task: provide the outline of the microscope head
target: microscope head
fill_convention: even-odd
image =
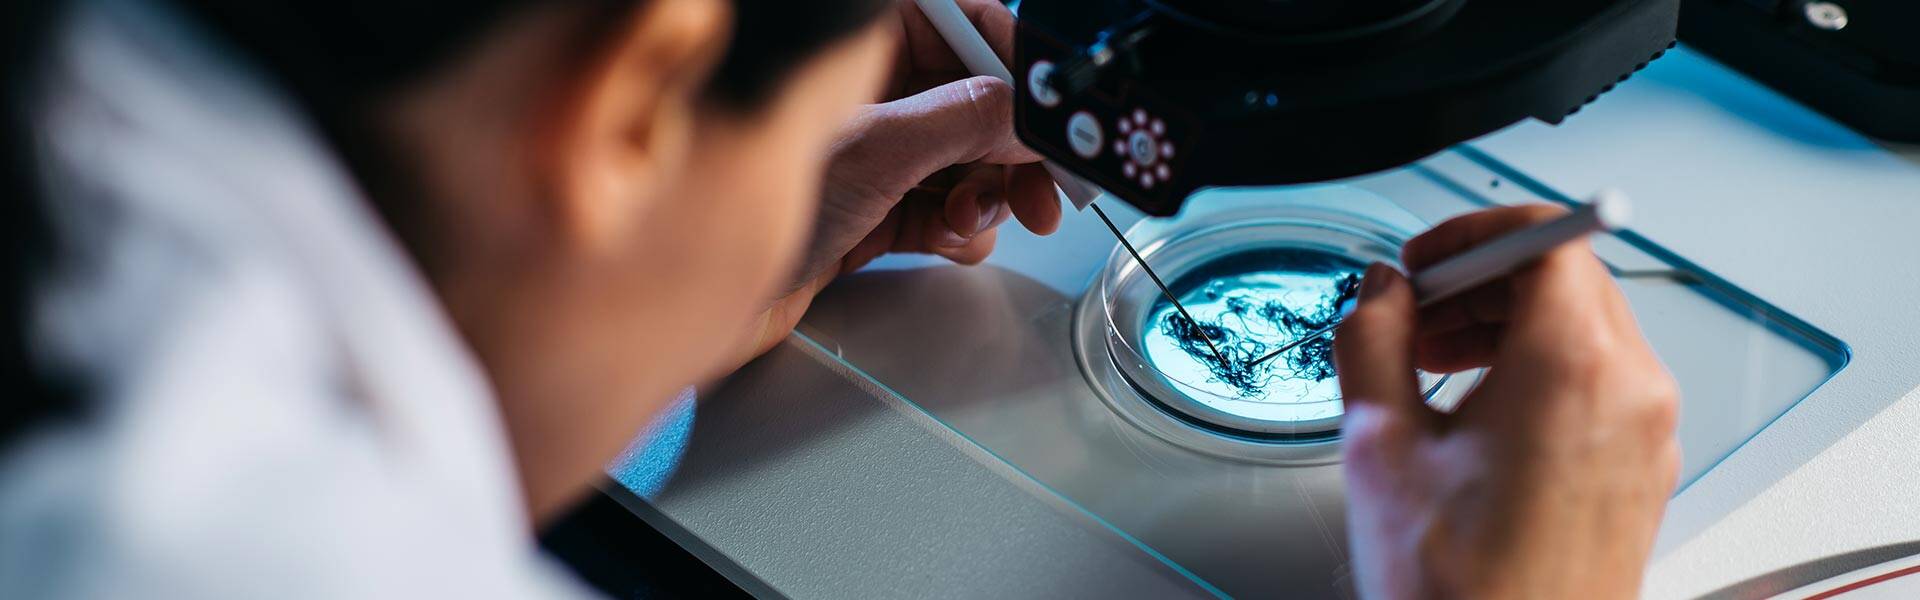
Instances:
[[[1171,217],[1196,190],[1212,187],[1277,185],[1337,180],[1398,167],[1529,118],[1557,124],[1663,54],[1675,42],[1680,0],[1023,0],[1016,47],[1017,129],[1023,141],[1043,155],[1151,215]]]

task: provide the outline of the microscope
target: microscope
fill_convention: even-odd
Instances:
[[[1674,46],[1680,14],[1680,0],[1026,0],[1021,7],[1014,71],[1019,96],[1015,118],[1020,139],[1051,160],[1151,216],[1173,216],[1197,190],[1213,187],[1263,186],[1339,180],[1395,168],[1530,118],[1558,125]]]

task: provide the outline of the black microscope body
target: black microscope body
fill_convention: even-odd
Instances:
[[[1680,11],[1678,0],[1024,0],[1016,44],[1017,129],[1024,143],[1152,216],[1173,216],[1195,191],[1208,187],[1277,185],[1329,181],[1396,168],[1531,117],[1556,125],[1673,47]]]

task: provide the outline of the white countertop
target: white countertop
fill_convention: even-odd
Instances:
[[[1904,157],[1685,50],[1674,53],[1558,129],[1529,123],[1481,141],[1480,148],[1566,192],[1617,186],[1634,193],[1640,210],[1636,230],[1846,342],[1854,359],[1839,375],[1674,500],[1648,577],[1649,597],[1695,597],[1778,570],[1851,552],[1920,540],[1920,366],[1920,166],[1920,147],[1898,146]]]
[[[1920,147],[1902,147],[1903,157],[1681,48],[1559,128],[1527,123],[1475,143],[1480,149],[1575,197],[1609,185],[1635,196],[1637,232],[1845,342],[1853,354],[1848,367],[1679,495],[1671,505],[1646,586],[1650,598],[1696,597],[1741,584],[1739,595],[1786,590],[1886,559],[1884,548],[1920,539],[1920,377]],[[1058,596],[1137,579],[1164,584],[1166,562],[1144,547],[1115,554],[1119,531],[1087,520],[1087,515],[875,383],[854,380],[857,393],[813,366],[822,350],[796,341],[747,369],[730,396],[702,405],[685,447],[666,448],[659,475],[677,472],[665,492],[631,504],[704,558],[787,592],[814,590],[827,597],[918,582],[922,592],[988,584]],[[1061,232],[1046,240],[1009,228],[990,264],[1018,273],[1043,295],[1077,295],[1113,243],[1092,219],[1071,219]],[[1077,570],[1030,574],[1020,566],[1057,562],[1060,557],[1123,556]],[[935,260],[899,256],[882,262],[896,268],[939,263]],[[917,572],[915,579],[898,578],[894,565]]]

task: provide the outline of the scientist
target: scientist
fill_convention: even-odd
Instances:
[[[540,558],[531,533],[589,490],[607,463],[680,390],[736,369],[782,340],[828,282],[888,252],[932,253],[966,265],[984,260],[1009,218],[1042,235],[1063,219],[1048,178],[1010,132],[1012,89],[991,79],[969,78],[918,12],[887,0],[476,0],[455,5],[403,0],[82,0],[9,3],[9,168],[9,367],[32,386],[10,390],[0,484],[0,597],[560,597],[586,589]],[[1345,397],[1351,545],[1360,591],[1371,597],[1546,598],[1633,597],[1675,474],[1675,388],[1642,339],[1621,296],[1589,250],[1569,247],[1462,300],[1416,312],[1407,280],[1383,266],[1367,273],[1362,305],[1338,338]],[[1495,210],[1445,223],[1406,248],[1411,270],[1553,214],[1538,207]],[[1459,415],[1434,414],[1419,401],[1413,370],[1493,369]],[[1013,17],[990,0],[968,0],[967,11],[1005,53]]]

